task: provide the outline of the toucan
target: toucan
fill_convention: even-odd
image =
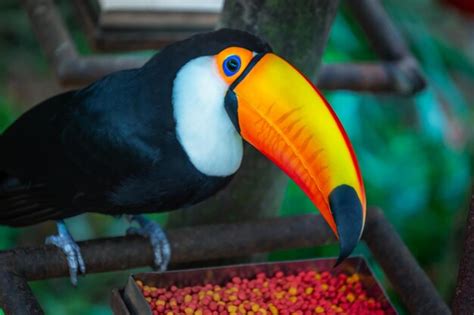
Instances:
[[[96,212],[111,215],[126,215],[140,225],[133,231],[149,237],[155,253],[155,264],[163,271],[170,259],[170,246],[158,224],[144,218],[141,214],[182,208],[209,198],[227,185],[239,168],[243,154],[243,141],[248,142],[284,171],[306,194],[318,209],[340,242],[340,262],[352,252],[362,234],[366,213],[366,200],[363,182],[352,146],[339,120],[322,95],[306,77],[283,58],[274,53],[267,42],[247,32],[231,29],[222,29],[208,33],[198,34],[165,47],[140,68],[115,72],[81,89],[66,92],[45,100],[20,116],[0,137],[0,225],[27,226],[50,220],[57,220],[59,233],[47,238],[46,243],[59,246],[67,257],[72,282],[76,284],[78,271],[85,273],[85,265],[79,249],[62,220],[87,212]]]

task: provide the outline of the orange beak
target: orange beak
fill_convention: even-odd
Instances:
[[[230,88],[226,96],[226,108],[231,119],[243,138],[266,156],[284,171],[307,195],[318,209],[340,241],[340,254],[338,263],[350,254],[360,239],[365,221],[366,209],[366,199],[363,183],[354,152],[344,129],[333,111],[321,94],[301,73],[283,59],[272,53],[257,55]]]

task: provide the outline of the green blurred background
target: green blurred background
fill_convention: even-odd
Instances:
[[[341,119],[355,147],[365,181],[369,204],[379,206],[395,226],[406,243],[447,301],[451,300],[455,284],[471,185],[471,170],[473,163],[473,111],[470,106],[474,101],[474,18],[433,0],[385,0],[384,6],[421,64],[429,85],[427,89],[413,97],[405,97],[346,92],[325,93]],[[57,84],[33,34],[25,13],[14,0],[2,0],[0,4],[0,131],[7,127],[17,116],[39,101],[62,90]],[[109,314],[108,301],[110,289],[123,286],[130,271],[117,273],[91,275],[80,279],[77,289],[71,286],[67,278],[32,283],[33,289],[47,314]],[[343,8],[336,18],[324,56],[324,62],[376,60],[361,31],[348,12]],[[72,234],[79,240],[111,235],[122,235],[128,226],[124,221],[100,215],[84,215],[68,220]],[[34,227],[18,229],[0,227],[0,249],[7,249],[17,246],[40,244],[45,236],[54,232],[54,223],[46,223]],[[282,216],[314,212],[312,204],[294,184],[290,182],[281,211]],[[270,259],[286,259],[333,255],[337,255],[337,247],[329,246],[324,248],[272,253]],[[61,1],[61,9],[81,53],[87,54],[91,52],[67,2]],[[406,313],[364,244],[356,250],[367,257],[401,313]],[[163,223],[166,216],[154,216]]]

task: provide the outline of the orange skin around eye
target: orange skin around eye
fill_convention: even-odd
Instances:
[[[225,81],[230,85],[233,81],[239,77],[239,76],[244,70],[252,59],[253,55],[252,51],[243,48],[237,47],[230,47],[225,49],[215,56],[214,58],[216,62],[217,68],[221,77]],[[228,76],[224,73],[223,66],[225,59],[232,55],[236,55],[240,57],[241,61],[241,66],[239,70],[233,76]]]

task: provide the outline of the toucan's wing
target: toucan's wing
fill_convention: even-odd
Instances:
[[[135,82],[134,69],[111,75],[82,90],[69,92],[48,99],[23,115],[1,136],[0,145],[1,151],[5,152],[0,159],[0,170],[8,175],[9,181],[13,178],[18,181],[15,194],[31,192],[27,187],[41,187],[40,193],[53,200],[54,211],[42,214],[46,205],[32,210],[27,213],[20,213],[10,204],[2,206],[2,202],[11,201],[9,192],[0,193],[0,208],[5,217],[12,219],[11,213],[15,213],[22,224],[29,224],[33,222],[23,222],[23,217],[32,216],[32,212],[40,215],[35,221],[41,221],[53,218],[57,211],[65,217],[88,211],[102,211],[101,207],[108,207],[106,194],[124,179],[145,171],[147,165],[155,164],[160,159],[159,140],[152,138],[160,135],[159,125],[153,125],[145,118],[150,116],[145,109],[134,106],[140,82]],[[0,214],[0,223],[7,224]]]
[[[37,184],[23,183],[19,179],[9,175],[1,171],[0,176],[0,225],[23,226],[35,224],[50,219],[57,219],[63,216],[62,210],[55,205],[53,195],[46,189],[43,183]]]
[[[0,224],[17,226],[32,224],[43,221],[43,218],[54,218],[61,214],[59,208],[55,207],[54,196],[47,188],[47,170],[52,163],[50,159],[53,153],[56,142],[54,128],[51,122],[56,115],[60,115],[74,97],[76,91],[70,91],[53,97],[41,103],[25,113],[0,136],[0,187]]]

